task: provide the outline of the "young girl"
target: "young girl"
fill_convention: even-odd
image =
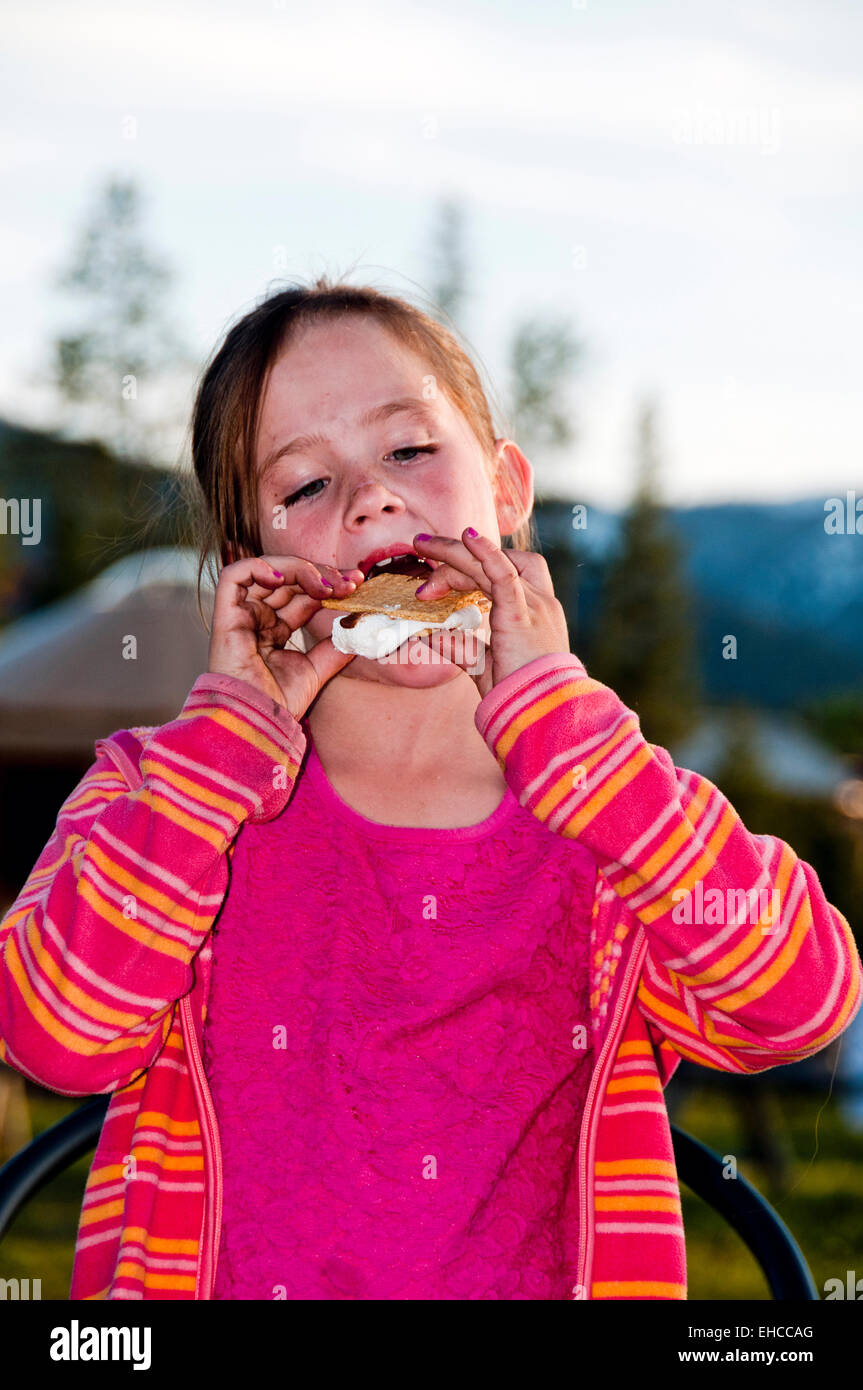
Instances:
[[[637,716],[574,655],[545,560],[531,549],[532,468],[513,440],[496,438],[477,373],[451,334],[412,305],[374,290],[323,281],[273,294],[232,328],[204,374],[194,410],[193,457],[209,523],[202,552],[221,556],[207,665],[174,721],[100,739],[95,764],[61,808],[55,831],[0,928],[0,1057],[40,1084],[65,1095],[112,1094],[80,1214],[72,1299],[685,1299],[685,1236],[663,1088],[681,1058],[744,1074],[809,1057],[843,1032],[860,1007],[863,971],[847,920],[826,901],[815,871],[778,838],[749,833],[719,789],[643,738]],[[423,596],[479,588],[493,601],[478,642],[453,636],[409,639],[387,660],[345,655],[334,649],[324,596],[349,594],[392,552],[414,551],[434,569]]]

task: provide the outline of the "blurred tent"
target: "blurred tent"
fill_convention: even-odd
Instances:
[[[779,713],[750,710],[753,747],[767,782],[776,790],[796,795],[832,797],[840,783],[850,775],[847,764],[821,741],[812,735],[800,720]],[[730,741],[734,710],[714,709],[705,714],[694,731],[669,749],[677,766],[693,770],[713,780]]]
[[[196,678],[207,669],[209,638],[198,613],[196,591],[197,555],[193,549],[162,547],[125,556],[77,592],[7,626],[0,635],[0,762],[76,762],[87,766],[94,760],[94,741],[116,730],[137,725],[160,725],[176,718]],[[202,609],[209,623],[214,592],[204,576],[202,583]]]

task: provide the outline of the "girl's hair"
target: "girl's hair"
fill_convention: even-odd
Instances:
[[[219,579],[212,560],[217,555],[226,564],[229,545],[235,559],[262,553],[255,450],[261,404],[269,371],[297,332],[311,322],[336,319],[348,314],[366,314],[381,323],[401,344],[427,363],[437,383],[468,421],[481,446],[488,466],[500,472],[499,487],[504,498],[515,500],[507,468],[498,469],[494,448],[496,435],[487,397],[473,362],[450,329],[419,308],[395,295],[321,276],[309,287],[296,282],[290,288],[271,293],[233,325],[203,370],[192,411],[192,461],[191,532],[198,549],[197,595],[201,619],[201,578],[207,566],[214,586]],[[538,543],[532,514],[508,538],[512,548],[533,550]]]

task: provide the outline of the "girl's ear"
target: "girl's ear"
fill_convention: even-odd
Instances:
[[[502,438],[495,441],[497,467],[494,482],[494,491],[497,517],[501,536],[512,535],[531,514],[534,504],[534,472],[532,466],[517,444],[510,439]]]

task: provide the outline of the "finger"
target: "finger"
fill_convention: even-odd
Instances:
[[[321,607],[321,600],[312,596],[300,592],[291,594],[286,603],[280,600],[275,610],[279,618],[284,621],[289,628],[295,630],[308,622],[310,618],[318,612],[329,612]]]
[[[290,642],[296,629],[263,603],[253,600],[251,603],[255,611],[252,619],[257,645],[262,653],[274,648],[281,650]]]
[[[275,609],[277,616],[286,624],[291,636],[300,628],[306,625],[312,617],[319,613],[325,618],[329,615],[332,625],[339,616],[338,611],[323,609],[320,599],[299,591],[291,594],[286,603],[279,597],[271,596],[270,602],[278,605]]]
[[[472,554],[462,541],[450,537],[434,536],[424,541],[415,535],[414,542],[417,553],[440,561],[433,575],[415,591],[422,598],[436,598],[446,593],[448,589],[464,591],[480,588],[489,593],[488,582],[480,559]]]
[[[542,555],[535,552],[510,549],[502,552],[509,558],[517,570],[523,581],[539,592],[548,595],[554,594],[554,589],[551,573],[546,558]]]
[[[511,616],[529,618],[529,611],[519,571],[507,553],[489,538],[481,535],[471,536],[469,527],[463,534],[465,544],[480,561],[488,581],[493,605],[498,605],[498,613],[505,611]]]
[[[488,657],[488,650],[486,644],[475,630],[457,630],[437,628],[425,635],[420,635],[420,639],[440,658],[458,666],[473,676],[478,676],[484,671]]]
[[[364,578],[361,569],[341,570],[327,562],[314,562],[303,557],[283,556],[263,556],[277,581],[281,579],[283,587],[298,589],[325,597],[336,595],[343,597],[352,592]]]
[[[214,619],[226,620],[232,610],[248,601],[260,601],[275,594],[284,602],[288,594],[298,587],[302,590],[310,589],[322,597],[334,591],[331,585],[324,585],[317,569],[310,562],[289,557],[280,558],[281,569],[266,557],[245,557],[222,570],[216,592],[214,608]]]
[[[261,596],[279,585],[279,580],[273,576],[272,567],[261,557],[248,557],[242,561],[222,568],[215,593],[212,620],[212,627],[214,631],[220,628],[226,629],[237,624],[237,608],[243,606],[250,591],[255,587]]]
[[[317,673],[321,686],[355,657],[354,653],[344,654],[335,647],[330,638],[325,638],[315,644],[306,655]]]
[[[444,564],[417,593],[420,599],[439,596],[444,592],[445,570],[447,566],[457,565],[457,572],[465,571],[475,580],[472,586],[481,589],[501,611],[506,608],[511,616],[526,618],[530,616],[518,569],[505,552],[487,537],[469,534],[472,528],[466,528],[460,541],[444,537],[432,537],[430,542],[415,542],[418,549],[422,546],[447,557]],[[470,556],[470,563],[462,560],[462,551]],[[464,588],[461,580],[450,587]]]
[[[331,596],[334,591],[343,596],[352,591],[362,579],[362,572],[357,570],[342,571],[327,563],[317,563],[303,557],[287,556],[262,556],[257,558],[265,568],[256,567],[252,578],[265,590],[271,592],[279,587],[297,590],[324,597]],[[241,587],[247,587],[247,581],[241,568],[236,576],[226,575]]]
[[[441,563],[435,571],[434,576],[419,586],[415,592],[420,599],[437,599],[450,591],[469,592],[482,589],[484,593],[489,593],[489,582],[483,574],[478,577],[465,574],[450,564]]]
[[[314,669],[314,674],[309,674],[306,698],[295,697],[300,701],[294,708],[287,706],[298,720],[326,681],[354,659],[354,653],[347,654],[339,652],[328,638],[315,645],[305,657]],[[274,650],[267,655],[267,665],[284,689],[296,690],[293,685],[297,652]]]
[[[228,624],[234,615],[234,611],[248,601],[265,602],[269,608],[282,606],[293,592],[308,592],[320,598],[336,595],[343,597],[352,592],[357,585],[331,566],[318,566],[302,557],[286,556],[262,557],[246,557],[223,568],[216,590],[213,623]],[[326,584],[320,568],[330,571]]]

